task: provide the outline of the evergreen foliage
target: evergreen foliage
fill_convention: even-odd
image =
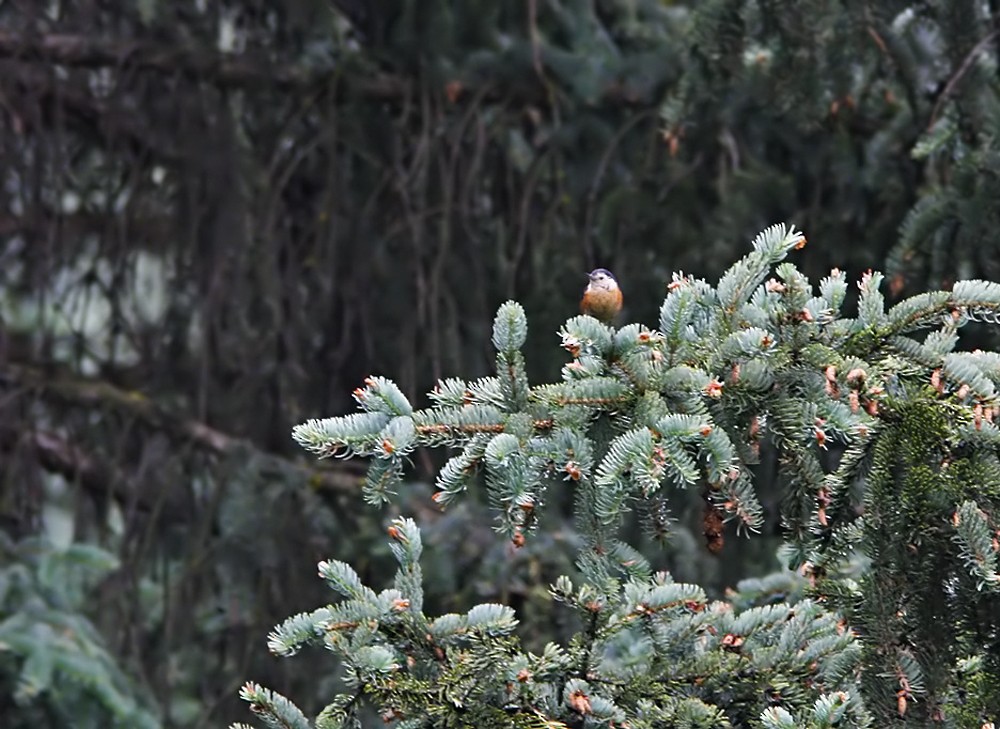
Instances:
[[[156,729],[160,724],[146,692],[133,680],[106,647],[98,630],[85,615],[85,599],[93,585],[117,566],[113,555],[91,545],[73,545],[62,551],[39,539],[27,539],[15,544],[0,531],[0,613],[0,711],[5,729],[26,729],[39,726],[68,726],[90,729],[109,727]]]
[[[666,573],[653,574],[640,558],[616,577],[610,575],[576,586],[565,576],[552,587],[551,596],[577,613],[586,628],[566,647],[549,642],[539,654],[524,651],[515,633],[517,621],[511,608],[491,603],[476,605],[464,614],[446,614],[431,619],[420,611],[422,585],[416,581],[379,592],[361,586],[351,568],[341,563],[321,562],[320,574],[336,573],[335,588],[345,600],[332,607],[291,618],[272,633],[271,650],[288,656],[308,642],[326,646],[343,660],[347,690],[319,715],[314,726],[325,729],[357,725],[361,700],[377,705],[384,720],[404,726],[528,727],[620,724],[627,719],[633,727],[679,726],[714,727],[747,725],[776,705],[821,727],[832,713],[856,726],[869,726],[870,719],[852,685],[862,647],[837,618],[813,601],[755,607],[736,612],[729,603],[708,600],[700,586],[674,583]],[[240,693],[270,727],[303,727],[311,726],[288,700],[250,682]],[[388,529],[401,571],[411,570],[419,553],[419,531],[409,519],[396,519]],[[804,676],[812,677],[808,688],[801,683]]]
[[[391,499],[405,457],[419,446],[443,446],[458,452],[441,471],[435,501],[447,505],[480,482],[496,518],[495,529],[519,548],[532,538],[552,492],[571,489],[581,536],[577,582],[561,576],[550,589],[552,597],[578,613],[582,630],[565,646],[551,644],[539,655],[522,651],[512,609],[490,603],[434,618],[421,612],[420,532],[410,519],[398,519],[387,529],[399,568],[393,586],[376,594],[345,562],[322,561],[319,573],[344,600],[288,620],[271,635],[271,651],[290,656],[308,642],[323,644],[344,660],[347,690],[318,717],[316,727],[354,726],[362,698],[402,726],[534,726],[552,720],[571,726],[891,726],[915,720],[970,727],[963,696],[973,696],[980,723],[1000,713],[1000,576],[997,572],[1000,432],[995,425],[1000,358],[992,352],[955,352],[958,329],[970,320],[992,321],[1000,310],[1000,284],[960,281],[949,292],[922,293],[886,309],[878,272],[860,278],[857,317],[841,313],[848,288],[842,271],[833,270],[816,291],[785,257],[806,242],[795,229],[776,224],[755,237],[752,251],[723,274],[717,286],[678,274],[670,284],[656,330],[634,323],[615,329],[586,316],[571,318],[559,332],[569,357],[560,382],[530,387],[524,369],[525,313],[515,301],[501,305],[493,325],[497,375],[471,384],[453,378],[438,384],[428,409],[415,410],[389,380],[373,376],[354,394],[363,413],[306,422],[293,430],[295,440],[318,455],[371,456],[368,499]],[[763,516],[752,474],[763,443],[774,452],[784,496],[781,507],[788,565],[809,577],[808,597],[792,604],[767,598],[771,591],[795,586],[747,584],[749,599],[733,594],[729,603],[709,602],[701,589],[657,572],[620,534],[624,515],[661,492],[698,486],[706,502],[705,533],[709,549],[721,549],[723,518],[745,534],[760,529]],[[287,701],[249,683],[243,695],[268,722],[303,721]]]

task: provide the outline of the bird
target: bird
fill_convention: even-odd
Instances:
[[[592,316],[606,323],[611,322],[621,310],[623,301],[622,292],[614,275],[605,268],[597,268],[588,274],[589,282],[584,291],[580,304],[580,309],[583,314]]]

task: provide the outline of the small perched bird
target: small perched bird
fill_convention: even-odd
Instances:
[[[603,268],[597,268],[588,274],[589,282],[583,294],[580,305],[581,312],[594,317],[606,323],[612,321],[621,310],[623,300],[622,293],[615,278],[611,272]]]

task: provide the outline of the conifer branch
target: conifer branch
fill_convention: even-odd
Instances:
[[[345,599],[328,610],[293,617],[272,634],[272,649],[287,654],[318,637],[347,664],[349,686],[386,705],[426,708],[433,695],[427,683],[401,667],[425,662],[465,721],[493,722],[497,708],[480,688],[503,684],[505,716],[621,722],[658,703],[668,726],[680,716],[728,718],[734,707],[713,704],[732,684],[720,676],[751,675],[775,683],[783,672],[814,676],[816,683],[786,706],[757,706],[751,719],[767,726],[825,726],[834,720],[866,728],[873,720],[855,691],[858,673],[895,695],[902,706],[933,689],[937,666],[923,663],[904,644],[875,655],[871,642],[899,633],[908,619],[897,603],[919,612],[921,595],[871,581],[850,585],[832,579],[864,545],[881,567],[918,574],[928,591],[974,579],[982,593],[995,591],[997,566],[995,527],[968,484],[1000,482],[1000,397],[1000,354],[956,351],[959,327],[975,318],[993,322],[1000,311],[1000,285],[979,281],[958,281],[950,292],[923,293],[887,309],[878,271],[861,276],[857,318],[840,316],[848,285],[842,272],[833,270],[815,292],[807,278],[783,258],[805,242],[800,233],[779,224],[758,235],[752,252],[724,273],[718,285],[676,276],[661,308],[658,331],[634,323],[615,330],[586,315],[569,319],[558,333],[569,358],[559,382],[529,386],[522,352],[528,325],[521,306],[507,301],[495,317],[496,375],[471,382],[453,378],[437,383],[428,408],[414,411],[391,380],[373,376],[354,394],[362,412],[297,425],[294,438],[321,456],[340,454],[371,456],[367,497],[379,501],[400,478],[405,455],[418,446],[458,448],[439,474],[434,501],[443,506],[458,498],[479,477],[502,532],[519,548],[537,523],[547,489],[570,486],[585,547],[578,556],[581,586],[559,577],[550,594],[580,613],[585,627],[568,646],[543,659],[522,654],[513,632],[517,616],[506,606],[488,604],[432,619],[421,614],[420,534],[413,522],[396,520],[389,531],[399,568],[392,588],[375,594],[345,564],[324,561],[320,572]],[[863,644],[836,615],[810,600],[741,610],[707,601],[701,589],[652,574],[648,559],[617,537],[625,514],[635,504],[655,521],[663,495],[698,484],[705,503],[704,530],[709,551],[722,550],[726,520],[749,532],[761,530],[764,512],[750,468],[764,440],[777,448],[787,560],[807,577],[811,589],[859,623]],[[907,510],[936,514],[953,500],[953,530],[946,544],[936,541],[951,572],[944,578],[916,563],[921,544],[899,545],[908,531]],[[628,644],[644,678],[614,659],[616,640]],[[343,698],[331,705],[329,716],[342,716]],[[686,694],[677,702],[665,688]]]
[[[998,572],[998,553],[1000,549],[997,545],[999,529],[995,527],[991,529],[987,516],[979,507],[975,501],[968,500],[960,504],[953,516],[952,523],[956,531],[955,539],[960,546],[962,555],[971,573],[976,576],[978,589],[1000,592],[1000,572]]]

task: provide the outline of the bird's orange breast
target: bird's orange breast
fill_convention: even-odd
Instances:
[[[620,288],[611,290],[589,290],[585,292],[581,304],[581,312],[602,320],[609,321],[617,315],[622,307],[622,294]]]

